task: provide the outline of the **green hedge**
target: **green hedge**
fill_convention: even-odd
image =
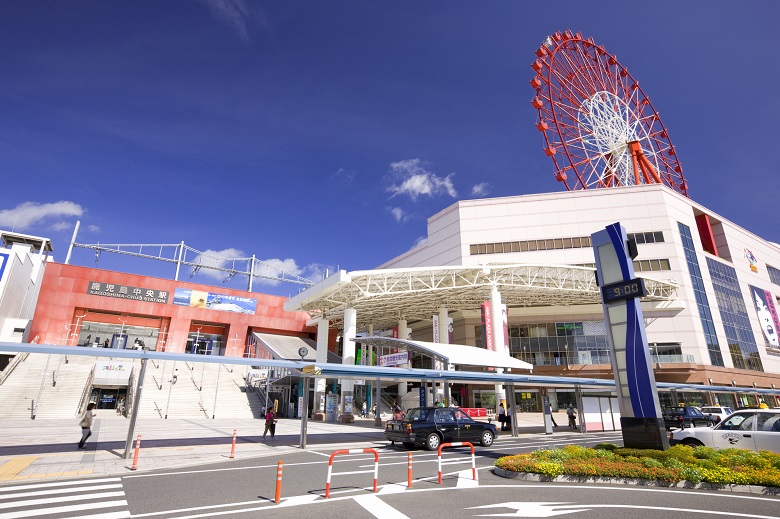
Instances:
[[[593,449],[572,445],[560,449],[544,450],[500,458],[495,462],[495,466],[509,471],[536,473],[552,478],[562,475],[598,477],[616,477],[649,479],[670,482],[688,481],[693,483],[706,482],[721,484],[747,484],[780,487],[780,454],[764,451],[757,452],[740,449],[717,450],[705,447],[675,446],[665,451],[622,448],[612,444],[603,443]]]

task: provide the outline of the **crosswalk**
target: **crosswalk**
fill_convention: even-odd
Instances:
[[[62,518],[117,519],[131,517],[120,478],[103,478],[99,479],[80,480],[0,486],[0,519],[47,518]]]

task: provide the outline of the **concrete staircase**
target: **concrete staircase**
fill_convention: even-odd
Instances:
[[[95,359],[73,356],[69,356],[66,363],[65,356],[56,355],[30,354],[24,361],[20,362],[0,387],[0,418],[30,418],[33,401],[37,399],[40,390],[40,397],[37,404],[36,418],[73,418],[77,416],[79,403],[90,373],[95,363]],[[56,377],[56,385],[51,384]]]
[[[146,380],[139,410],[139,417],[150,418],[201,418],[259,418],[265,401],[261,401],[257,392],[243,392],[246,369],[239,366],[232,367],[228,365],[187,363],[177,362],[178,375],[176,384],[171,383],[173,362],[157,363],[148,362],[147,367]],[[217,389],[217,378],[219,378],[216,411],[214,411],[215,393]],[[139,360],[134,371],[137,376],[140,370]]]
[[[178,373],[177,382],[172,385],[170,381],[174,366],[172,361],[161,362],[149,360],[147,364],[146,377],[139,410],[139,418],[164,418],[167,412],[168,418],[211,419],[213,414],[216,418],[236,418],[243,419],[260,418],[265,401],[261,391],[244,391],[246,367],[227,365],[176,362]],[[0,418],[31,418],[31,405],[38,396],[44,371],[46,373],[37,410],[37,418],[76,418],[82,395],[95,363],[95,358],[70,356],[66,365],[64,356],[52,355],[46,370],[47,354],[30,354],[24,361],[20,362],[0,387]],[[141,361],[137,360],[133,365],[133,375],[130,381],[135,384],[140,373]],[[214,405],[218,372],[219,379],[218,402],[214,413]],[[101,418],[124,418],[113,413],[101,413]],[[56,385],[52,386],[52,379],[56,370]],[[168,405],[169,388],[171,401]]]

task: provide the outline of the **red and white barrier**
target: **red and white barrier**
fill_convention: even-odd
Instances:
[[[473,444],[469,442],[453,442],[451,443],[445,443],[440,445],[438,449],[438,483],[441,484],[442,482],[442,449],[445,447],[454,447],[467,446],[471,448],[471,454],[472,476],[473,480],[477,482],[477,477],[475,461],[475,450]]]
[[[378,452],[374,449],[364,448],[366,449],[360,449],[338,450],[332,453],[329,459],[326,486],[325,498],[329,498],[331,479],[332,475],[341,475],[373,472],[374,476],[373,483],[373,492],[377,492],[378,470],[379,465],[378,460],[379,459]],[[359,454],[362,453],[373,453],[375,460],[374,471],[369,470],[342,472],[334,474],[332,471],[333,460],[335,456],[345,454]]]

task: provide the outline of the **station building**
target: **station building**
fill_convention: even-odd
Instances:
[[[608,225],[619,221],[638,245],[634,269],[651,290],[642,303],[656,380],[661,382],[774,389],[780,386],[780,346],[777,333],[780,286],[780,246],[750,232],[711,210],[660,184],[458,201],[429,218],[426,241],[370,271],[342,272],[294,296],[285,308],[304,310],[339,327],[347,314],[358,335],[409,333],[411,339],[486,347],[479,301],[492,300],[506,305],[505,339],[501,339],[509,354],[532,365],[534,374],[612,379],[612,370],[590,236]],[[717,403],[730,406],[780,405],[774,396],[694,391],[661,393],[661,405]],[[522,388],[515,396],[519,409],[540,410],[544,388]],[[493,388],[475,387],[462,391],[465,405],[478,406],[496,402]],[[452,320],[452,337],[434,327],[433,320]],[[572,401],[571,395],[556,395],[554,390],[549,394],[554,406]],[[457,282],[457,278],[470,279],[470,292]],[[494,314],[493,323],[501,323],[500,314]],[[332,303],[342,294],[342,303]]]

